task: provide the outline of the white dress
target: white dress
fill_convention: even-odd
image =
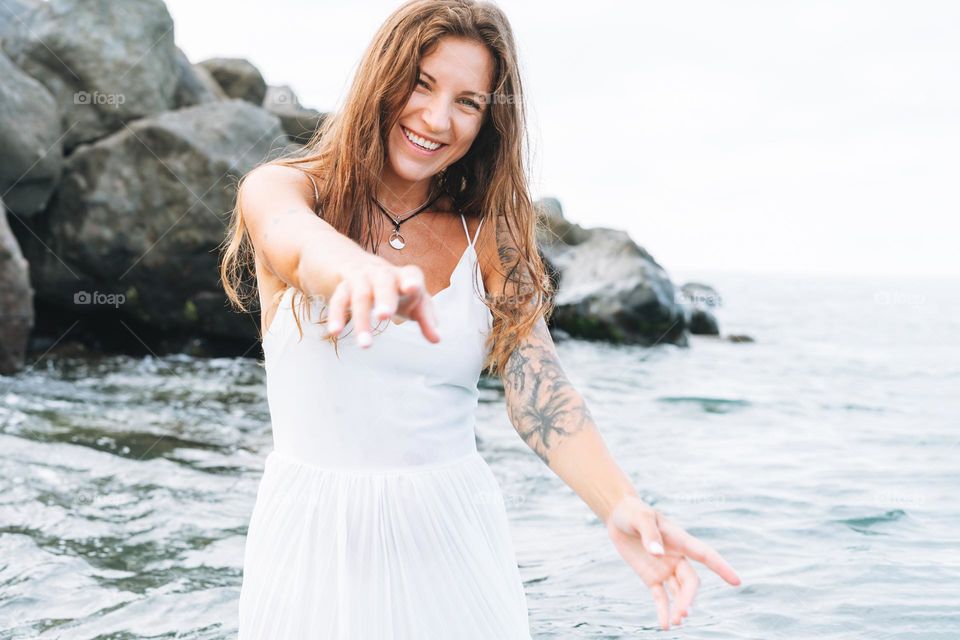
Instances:
[[[475,425],[479,378],[493,316],[478,296],[485,293],[473,240],[467,232],[467,247],[450,278],[450,285],[434,297],[442,339],[436,344],[427,341],[416,322],[380,322],[370,349],[358,348],[351,321],[340,335],[338,359],[315,310],[299,318],[304,337],[300,340],[290,299],[304,300],[288,288],[263,341],[274,449],[267,456],[247,534],[239,609],[239,640],[530,640],[527,605],[510,534],[501,488],[476,446]]]

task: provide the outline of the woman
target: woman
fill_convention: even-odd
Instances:
[[[689,560],[698,560],[735,586],[740,579],[718,553],[645,504],[609,454],[585,404],[564,373],[547,328],[552,290],[535,246],[536,220],[524,173],[525,121],[515,45],[507,19],[494,4],[469,0],[415,0],[400,7],[382,26],[365,54],[341,112],[327,120],[300,156],[271,162],[251,171],[241,182],[231,238],[221,269],[228,296],[243,310],[242,267],[253,264],[262,305],[263,343],[274,446],[266,461],[247,537],[240,603],[240,638],[529,639],[527,608],[498,483],[476,449],[473,424],[482,370],[503,379],[508,417],[526,443],[602,520],[615,548],[651,589],[663,629],[687,616],[700,581]]]

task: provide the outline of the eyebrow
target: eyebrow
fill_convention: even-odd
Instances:
[[[420,69],[420,73],[428,78],[431,82],[436,83],[436,79],[424,70]],[[485,93],[480,91],[467,91],[467,93],[471,93],[481,97],[485,95]]]

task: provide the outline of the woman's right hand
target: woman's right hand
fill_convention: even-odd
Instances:
[[[375,312],[373,321],[378,322],[396,316],[419,323],[422,334],[433,344],[441,340],[432,299],[427,290],[422,269],[415,265],[396,266],[379,256],[363,251],[361,255],[343,265],[340,271],[340,280],[329,300],[327,330],[336,337],[347,323],[346,315],[349,310],[359,346],[367,349],[372,343],[371,311]]]

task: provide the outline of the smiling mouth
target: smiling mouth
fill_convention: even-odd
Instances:
[[[422,137],[412,132],[402,125],[400,125],[401,130],[405,138],[413,145],[420,150],[425,152],[432,153],[448,145],[443,143],[436,142]]]

